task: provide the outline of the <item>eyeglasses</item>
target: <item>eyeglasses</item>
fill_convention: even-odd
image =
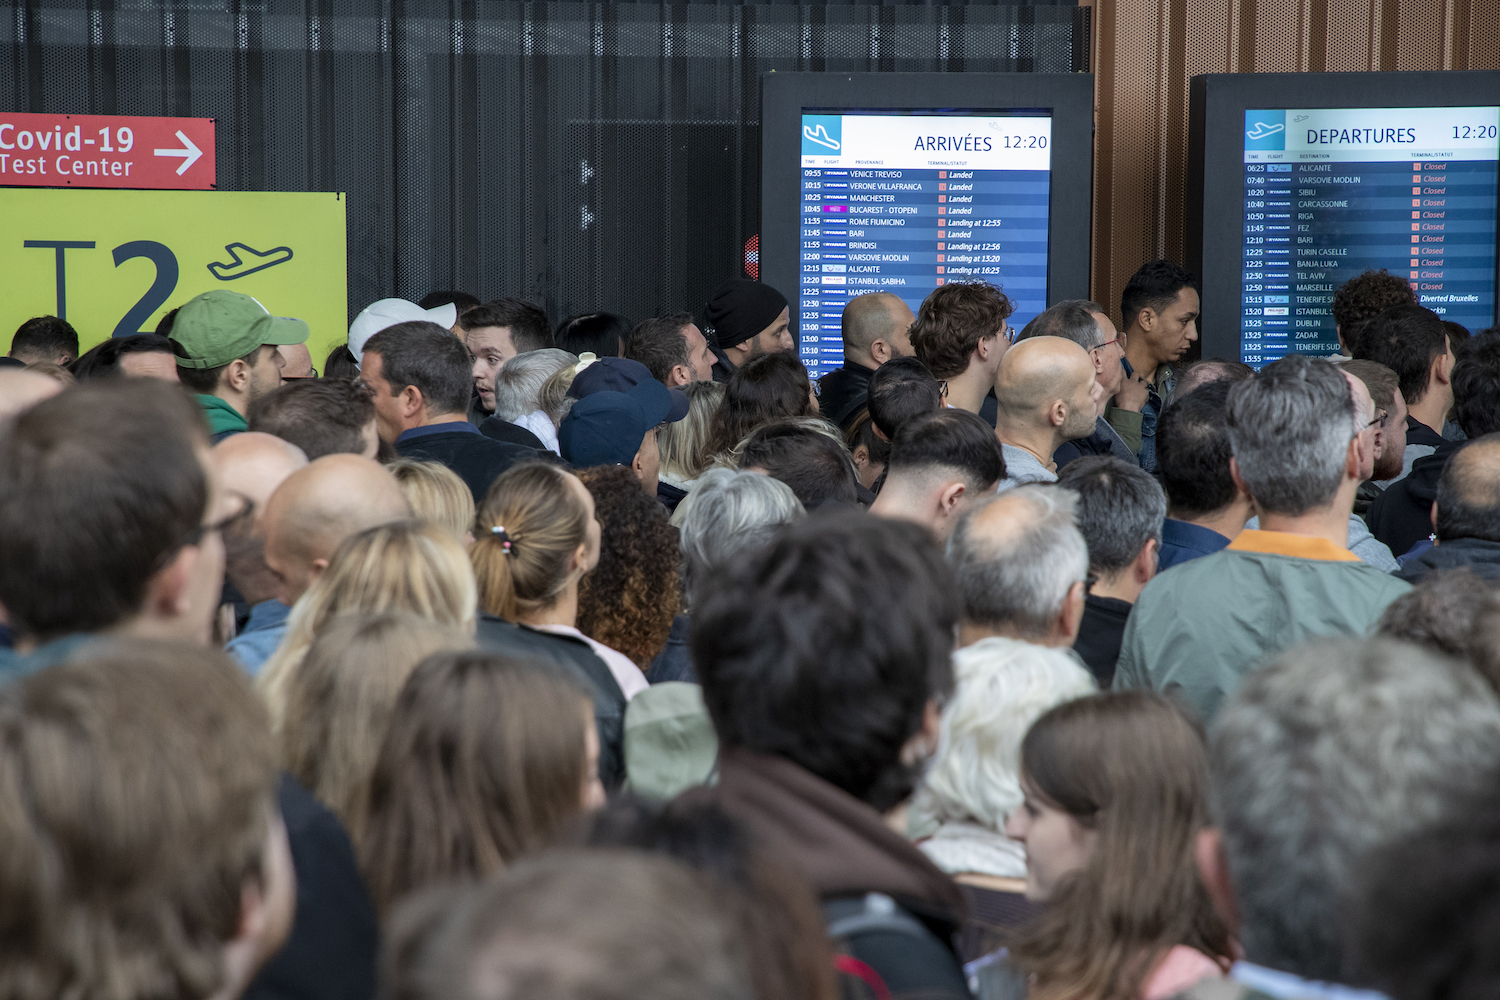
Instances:
[[[1089,350],[1094,351],[1099,351],[1116,344],[1118,344],[1123,353],[1127,346],[1127,337],[1124,332],[1120,332],[1114,340],[1097,345]]]
[[[232,528],[253,518],[255,511],[255,503],[249,498],[239,493],[232,493],[228,495],[235,503],[235,510],[220,520],[201,525],[189,534],[183,541],[182,546],[198,545],[210,534],[222,534]]]
[[[292,376],[282,375],[283,381],[313,380],[319,378],[319,373],[315,367],[311,367],[309,375],[299,376]]]
[[[938,381],[940,398],[947,399],[949,388],[949,383],[947,379]]]
[[[1017,328],[1007,325],[1002,334],[1009,344],[1014,344],[1019,331]]]

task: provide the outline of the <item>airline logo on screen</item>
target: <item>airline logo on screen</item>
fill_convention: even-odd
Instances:
[[[1245,150],[1284,150],[1286,137],[1285,110],[1246,110],[1245,115]]]
[[[801,156],[829,156],[842,150],[842,116],[834,115],[803,115]]]

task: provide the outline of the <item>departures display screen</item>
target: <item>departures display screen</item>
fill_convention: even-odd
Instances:
[[[936,286],[952,281],[985,281],[1001,286],[1016,307],[1008,322],[1017,329],[1046,308],[1052,116],[1047,111],[922,111],[805,109],[802,116],[800,253],[798,328],[801,356],[814,378],[842,365],[841,316],[849,298],[874,291],[896,294],[914,310]]]
[[[1287,353],[1332,355],[1340,349],[1330,306],[1337,287],[1366,270],[1384,268],[1409,280],[1422,305],[1475,331],[1494,322],[1496,286],[1497,167],[1500,163],[1500,108],[1492,107],[1246,110],[1244,122],[1244,169],[1241,340],[1243,361],[1257,368]]]

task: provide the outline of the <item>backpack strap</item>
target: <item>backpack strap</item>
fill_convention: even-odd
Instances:
[[[860,898],[846,898],[829,900],[823,903],[823,908],[827,932],[830,938],[839,939],[873,931],[892,932],[924,939],[932,939],[932,934],[924,925],[901,909],[892,898],[884,894],[871,892]]]

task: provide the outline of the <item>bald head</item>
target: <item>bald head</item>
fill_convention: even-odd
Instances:
[[[1434,503],[1434,525],[1439,543],[1464,537],[1500,543],[1500,432],[1483,436],[1467,443],[1448,459],[1440,478]]]
[[[252,605],[276,598],[278,582],[265,561],[264,510],[271,495],[290,475],[308,464],[306,456],[299,448],[269,434],[249,432],[232,435],[213,447],[210,453],[210,465],[222,489],[228,493],[241,495],[251,502],[255,517],[248,523],[232,525],[224,531],[227,576],[246,601]]]
[[[1068,440],[1086,436],[1093,432],[1101,392],[1092,360],[1080,345],[1064,338],[1043,336],[1029,339],[1014,345],[1002,359],[996,381],[999,429],[1002,440],[1007,440],[1007,432],[1019,436],[1043,437],[1050,433],[1054,440],[1053,448]]]
[[[289,605],[295,602],[323,572],[338,546],[349,536],[372,527],[412,517],[411,509],[394,477],[378,463],[354,454],[333,454],[318,459],[290,475],[271,496],[265,511],[266,561],[279,580],[278,597]]]
[[[304,378],[311,377],[313,373],[313,365],[310,350],[304,342],[303,344],[283,345],[278,348],[285,362],[282,374],[284,378]]]
[[[35,404],[64,390],[64,385],[59,381],[36,372],[17,368],[8,367],[0,370],[0,420],[11,418]]]
[[[847,303],[842,314],[842,333],[846,358],[867,367],[876,367],[893,358],[912,354],[908,331],[916,316],[903,300],[891,293],[876,292],[857,296]]]

